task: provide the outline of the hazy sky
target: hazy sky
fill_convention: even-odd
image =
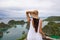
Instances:
[[[0,0],[0,17],[26,17],[25,13],[27,9],[28,10],[35,10],[35,9],[39,11],[39,16],[43,17],[52,16],[60,16],[60,0]]]

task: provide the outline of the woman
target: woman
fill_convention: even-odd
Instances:
[[[42,35],[45,36],[45,35],[42,30],[42,20],[38,18],[38,11],[36,10],[32,11],[28,11],[26,12],[27,18],[28,23],[30,23],[30,26],[29,31],[27,36],[27,40],[44,40],[42,39]],[[31,15],[32,18],[30,18]],[[30,13],[30,17],[29,15]]]

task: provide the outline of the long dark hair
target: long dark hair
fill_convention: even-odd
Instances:
[[[34,26],[33,27],[35,28],[35,32],[39,31],[38,30],[39,19],[33,18],[33,24]]]

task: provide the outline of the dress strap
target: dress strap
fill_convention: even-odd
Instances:
[[[30,18],[31,19],[30,22],[30,29],[32,26],[32,20],[34,19]]]
[[[33,19],[31,18],[30,18],[30,22],[31,24]]]
[[[38,28],[38,32],[39,34],[40,24],[40,18],[39,20]]]

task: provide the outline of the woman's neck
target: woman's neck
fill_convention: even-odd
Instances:
[[[37,16],[35,19],[39,19]],[[34,18],[34,17],[33,16],[33,18]]]
[[[36,19],[40,19],[38,18],[33,18]]]

